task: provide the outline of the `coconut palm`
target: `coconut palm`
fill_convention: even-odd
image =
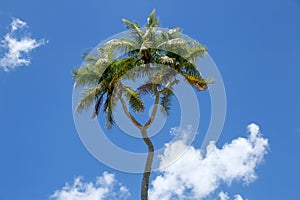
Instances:
[[[209,82],[207,79],[203,79],[194,61],[205,55],[206,48],[195,41],[183,36],[180,29],[176,28],[168,30],[157,28],[159,20],[155,16],[154,9],[149,16],[145,28],[141,28],[138,24],[125,19],[122,20],[126,25],[130,33],[128,36],[110,40],[105,43],[103,47],[97,49],[97,55],[86,55],[84,65],[72,72],[77,86],[84,86],[86,89],[77,106],[78,111],[94,106],[94,117],[98,117],[101,107],[103,107],[103,112],[106,116],[106,124],[109,129],[114,125],[113,111],[118,101],[121,103],[123,110],[132,123],[140,130],[143,139],[148,148],[148,154],[143,175],[141,190],[141,200],[148,200],[148,193],[149,181],[154,152],[154,146],[148,135],[147,130],[152,124],[155,118],[159,105],[163,108],[165,114],[169,114],[171,106],[171,98],[173,95],[173,86],[179,83],[178,76],[182,76],[184,80],[200,91],[207,89]],[[143,112],[145,107],[142,97],[144,95],[152,95],[154,98],[154,105],[151,115],[145,124],[140,123],[132,113]],[[123,80],[130,80],[134,81],[142,78],[145,83],[135,89],[126,85]],[[122,52],[122,56],[117,58],[117,52]]]

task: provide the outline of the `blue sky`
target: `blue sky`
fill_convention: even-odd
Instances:
[[[46,41],[29,54],[31,62],[28,66],[18,67],[7,72],[0,66],[0,133],[2,138],[0,142],[0,155],[2,159],[0,170],[0,199],[6,200],[15,199],[37,200],[46,199],[55,191],[63,187],[66,182],[72,183],[74,178],[82,176],[86,182],[93,181],[105,171],[115,174],[115,178],[129,189],[131,194],[130,199],[138,199],[141,175],[120,172],[103,165],[90,154],[81,143],[74,125],[72,113],[72,91],[73,87],[72,70],[81,64],[81,52],[87,48],[94,47],[107,38],[126,29],[121,19],[126,18],[143,24],[154,7],[160,19],[160,26],[169,28],[181,27],[184,33],[206,45],[210,54],[219,68],[226,88],[227,102],[227,116],[222,134],[217,144],[220,149],[224,144],[241,137],[247,137],[246,126],[251,123],[258,123],[265,138],[269,139],[270,149],[264,160],[255,171],[258,179],[246,186],[242,180],[234,181],[230,186],[223,184],[215,191],[216,195],[210,198],[217,198],[217,194],[222,191],[227,192],[230,197],[240,193],[245,199],[254,200],[272,199],[276,200],[297,198],[299,189],[300,112],[299,76],[300,72],[300,0],[273,0],[244,2],[235,0],[221,1],[128,1],[53,1],[43,2],[30,0],[26,1],[2,0],[0,4],[0,33],[1,41],[9,31],[12,20],[17,18],[27,23],[27,33],[38,42]],[[204,113],[203,125],[194,144],[197,149],[201,141],[201,130],[206,127],[205,106],[200,105]],[[6,49],[2,48],[0,54],[3,58]],[[154,173],[152,180],[158,175]]]

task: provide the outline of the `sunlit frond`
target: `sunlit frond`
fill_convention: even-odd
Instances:
[[[190,75],[188,74],[182,73],[183,77],[184,76],[186,81],[196,88],[201,91],[206,90],[208,86],[208,84],[207,80],[201,78],[197,76]]]
[[[99,94],[100,90],[100,88],[98,87],[92,87],[94,88],[90,88],[86,89],[86,90],[79,102],[76,109],[77,111],[81,111],[87,109],[92,105]]]
[[[175,38],[164,42],[159,45],[158,44],[158,48],[162,48],[167,50],[171,50],[175,48],[173,47],[177,47],[177,48],[183,45],[186,45],[187,43],[187,41],[182,38]]]
[[[87,68],[78,68],[77,70],[73,71],[73,75],[75,82],[75,86],[79,86],[92,85],[96,84],[101,77],[101,74],[98,73],[91,69]]]
[[[177,38],[181,38],[182,33],[181,32],[180,28],[172,28],[174,29],[170,29],[162,33],[162,37],[164,40],[165,41]]]
[[[144,104],[141,98],[137,92],[133,90],[129,87],[122,87],[124,88],[124,92],[125,96],[127,99],[129,103],[131,108],[132,108],[134,112],[143,112],[144,110]]]
[[[150,14],[148,18],[147,19],[147,28],[152,28],[157,26],[159,22],[159,19],[158,18],[154,18],[155,14],[155,8]]]
[[[186,57],[187,60],[194,61],[204,56],[207,51],[207,48],[204,46],[200,46],[200,45],[196,47],[190,49],[187,56]]]
[[[133,41],[129,39],[125,38],[121,38],[117,39],[113,39],[106,42],[105,46],[107,50],[116,51],[118,49],[125,51],[123,52],[128,52],[133,50],[137,48],[137,44]]]
[[[159,63],[166,65],[168,65],[173,64],[175,59],[167,56],[162,56],[158,58]]]
[[[133,23],[126,19],[122,19],[122,20],[126,25],[128,29],[132,30],[135,35],[139,38],[142,38],[143,36],[143,32],[140,27],[137,23]]]

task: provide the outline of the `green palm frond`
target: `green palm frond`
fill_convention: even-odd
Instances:
[[[177,38],[181,38],[182,33],[181,32],[180,28],[172,28],[174,29],[170,29],[161,33],[162,38],[163,40],[161,41],[166,41]]]
[[[133,23],[126,19],[122,19],[122,20],[126,25],[128,29],[130,29],[137,38],[139,41],[142,37],[143,39],[143,32],[140,27],[137,23]]]
[[[141,98],[137,92],[133,90],[129,87],[124,86],[123,89],[124,87],[124,92],[125,96],[127,99],[130,105],[130,106],[134,112],[143,112],[145,107],[144,108],[144,104]]]
[[[153,47],[153,44],[151,40],[145,39],[147,40],[144,40],[142,44],[140,46],[140,51],[143,50],[147,50]]]
[[[87,109],[93,104],[100,92],[101,91],[99,87],[97,86],[98,87],[88,88],[87,88],[79,102],[76,109],[77,111],[81,111]]]
[[[158,86],[160,85],[152,82],[147,82],[149,83],[146,83],[137,88],[138,93],[142,95],[149,94],[155,94],[156,90],[156,88],[160,87]]]
[[[113,112],[114,108],[116,105],[116,100],[113,96],[111,91],[107,93],[106,98],[104,102],[104,106],[103,110],[106,115],[106,125],[109,129],[113,126],[115,122],[113,118]]]
[[[131,58],[124,58],[118,61],[114,64],[115,70],[115,71],[113,74],[112,81],[111,79],[111,84],[115,86],[121,79],[121,78],[134,79],[135,74],[130,70],[135,70],[133,69],[137,66],[136,65],[137,58],[133,57],[129,57]]]
[[[107,42],[105,44],[106,49],[112,51],[117,51],[115,50],[120,49],[124,51],[125,52],[129,52],[133,50],[138,48],[138,46],[135,41],[131,40],[127,38],[120,38],[118,39],[114,39],[110,40]]]
[[[182,38],[176,38],[163,42],[159,45],[158,44],[158,48],[162,48],[167,50],[170,51],[174,49],[179,47],[184,46],[187,44],[187,41]]]
[[[96,101],[95,106],[93,117],[94,118],[96,118],[98,115],[102,104],[104,95],[106,93],[102,92],[101,96],[100,94]]]
[[[167,116],[170,112],[171,108],[171,97],[173,96],[172,87],[167,87],[169,88],[165,88],[163,94],[162,92],[162,97],[160,99],[160,104],[162,108],[165,112],[161,112],[167,114]]]
[[[88,62],[89,63],[93,63],[97,62],[98,58],[94,56],[88,55],[86,57],[85,55],[84,61]]]
[[[148,18],[147,19],[147,28],[152,28],[157,26],[159,22],[159,19],[158,18],[154,18],[155,14],[155,8],[150,14]]]
[[[198,77],[201,78],[201,74],[197,66],[197,65],[192,62],[190,62],[186,60],[181,60],[179,70],[178,68],[178,72],[182,74],[183,75],[185,74]]]
[[[140,49],[138,54],[140,58],[144,59],[145,61],[147,60],[148,62],[151,58],[149,49],[150,50],[151,49],[153,45],[151,40],[146,40],[142,42],[140,48],[138,49]]]
[[[208,84],[207,80],[200,77],[191,75],[184,73],[181,74],[185,77],[185,80],[197,89],[201,91],[206,90],[208,86]]]
[[[92,85],[96,84],[101,77],[101,74],[98,73],[91,69],[84,67],[86,68],[79,68],[73,71],[73,76],[76,84],[74,85],[77,86],[81,86]]]
[[[200,46],[197,46],[193,48],[190,49],[187,56],[186,57],[187,60],[195,61],[195,60],[199,59],[199,58],[204,56],[207,51],[207,48],[204,46],[198,45]]]

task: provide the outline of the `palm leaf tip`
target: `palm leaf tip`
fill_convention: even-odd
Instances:
[[[206,83],[202,82],[204,83],[199,83],[197,84],[197,88],[201,91],[203,91],[207,89],[208,87],[207,83]]]
[[[214,82],[211,78],[208,78],[204,79],[200,79],[198,82],[197,80],[196,87],[201,91],[207,90],[210,85],[214,84]]]
[[[104,93],[102,93],[98,98],[95,104],[93,116],[93,119],[95,119],[98,115],[102,104]]]
[[[147,20],[148,20],[148,23],[153,21],[155,14],[155,9],[153,9],[150,14]]]
[[[204,79],[200,77],[197,76],[184,73],[183,72],[183,76],[184,76],[186,81],[193,86],[199,90],[202,91],[206,90],[211,82],[209,79]]]
[[[139,26],[137,23],[130,22],[129,20],[123,18],[122,20],[126,25],[128,29],[137,30],[139,30],[140,27]]]
[[[154,8],[147,19],[147,28],[152,28],[157,26],[159,22],[159,19],[156,17],[155,19],[155,10]]]
[[[106,113],[106,125],[108,129],[111,129],[115,123],[115,121],[114,121],[112,113]]]

